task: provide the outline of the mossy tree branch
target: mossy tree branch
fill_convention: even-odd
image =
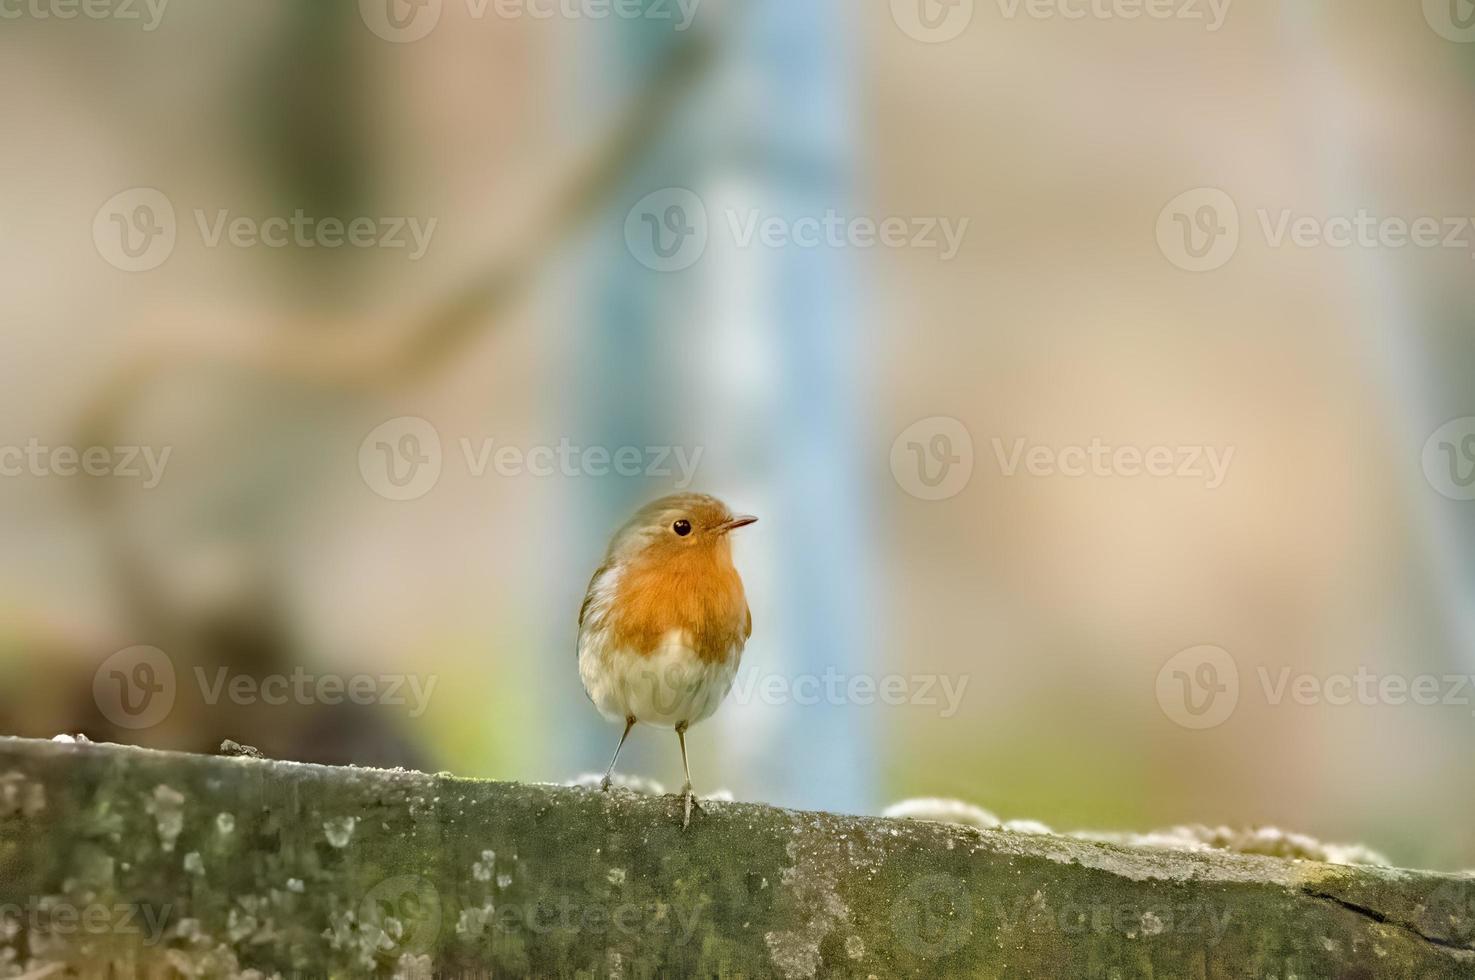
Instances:
[[[1232,855],[1165,852],[958,826],[785,811],[757,805],[709,802],[684,833],[677,798],[474,781],[426,774],[181,755],[112,746],[0,740],[0,976],[261,976],[730,977],[1247,978],[1467,978],[1475,975],[1475,881],[1462,877]]]

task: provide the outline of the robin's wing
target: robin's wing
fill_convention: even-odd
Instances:
[[[750,607],[745,602],[745,614],[746,620],[745,635],[745,639],[751,638],[752,628],[752,619]]]
[[[610,561],[607,560],[596,569],[591,578],[585,597],[581,606],[578,621],[581,630],[584,626],[590,608],[594,600],[595,592],[595,585],[610,566]]]

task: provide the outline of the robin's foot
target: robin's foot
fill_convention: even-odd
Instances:
[[[687,783],[684,787],[682,793],[684,808],[684,813],[682,826],[684,830],[689,826],[692,812],[695,810],[701,812],[702,808],[696,800],[694,792],[690,783]]]
[[[631,731],[637,722],[635,716],[627,716],[625,727],[609,766],[600,783],[601,792],[608,793],[611,787],[611,777],[619,757],[620,752]]]

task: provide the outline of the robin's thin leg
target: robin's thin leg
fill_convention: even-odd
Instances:
[[[700,810],[700,806],[696,803],[693,791],[684,736],[688,726],[686,722],[678,724],[675,729],[679,739],[685,776],[685,784],[682,792],[684,803],[683,829],[689,826],[691,815],[693,808]]]
[[[637,721],[633,716],[629,716],[623,733],[610,764],[601,782],[600,787],[602,791],[608,792],[611,785],[611,777],[620,752],[631,730]]]

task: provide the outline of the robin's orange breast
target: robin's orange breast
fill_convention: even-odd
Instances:
[[[751,619],[741,579],[732,563],[728,548],[695,549],[685,554],[633,561],[620,577],[609,613],[613,645],[647,657],[653,654],[672,630],[685,632],[689,647],[701,661],[717,665],[741,650],[751,632]]]

